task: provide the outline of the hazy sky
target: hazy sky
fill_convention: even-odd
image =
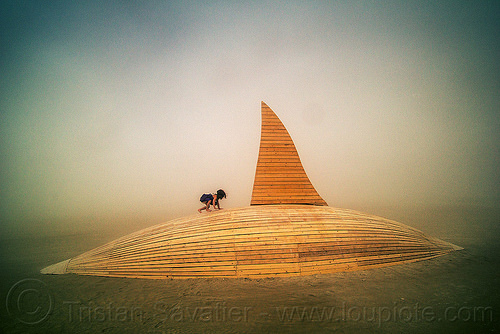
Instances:
[[[229,195],[223,207],[249,206],[260,138],[260,101],[265,101],[282,120],[294,140],[305,169],[320,195],[332,206],[481,203],[497,206],[500,202],[500,1],[445,1],[135,1],[2,1],[0,12],[0,201],[1,218],[6,227],[21,221],[54,220],[110,220],[125,216],[154,216],[164,220],[197,212],[200,194],[223,187]]]

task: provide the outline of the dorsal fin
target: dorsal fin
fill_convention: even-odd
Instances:
[[[304,170],[295,146],[288,132],[280,120],[267,104],[261,101],[262,123],[260,147],[251,201],[251,205],[278,204],[296,204],[327,205],[315,189]]]

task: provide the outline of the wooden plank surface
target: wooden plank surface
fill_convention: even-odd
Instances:
[[[67,265],[66,272],[87,275],[156,279],[206,277],[282,277],[365,269],[410,262],[439,256],[455,250],[455,246],[437,239],[425,236],[422,232],[408,226],[383,218],[350,210],[308,205],[267,205],[225,210],[177,219],[121,238],[71,259]]]
[[[260,147],[251,201],[251,205],[280,204],[299,204],[328,205],[317,192],[304,171],[302,164],[293,142],[288,132],[280,120],[271,109],[263,101],[261,105],[262,123]]]

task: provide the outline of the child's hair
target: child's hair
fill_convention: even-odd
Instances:
[[[225,194],[224,190],[220,189],[218,190],[217,191],[217,198],[219,199],[226,198],[226,192]]]

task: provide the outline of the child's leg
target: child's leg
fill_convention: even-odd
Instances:
[[[208,212],[212,211],[208,208],[210,207],[209,201],[205,202],[202,202],[206,205],[205,206],[199,209],[198,208],[198,212],[200,212],[201,214],[202,210],[206,210],[208,211],[206,212]]]
[[[202,211],[202,210],[206,209],[206,205],[201,208],[197,210],[199,211],[197,212],[201,213]],[[203,202],[204,204],[207,202]]]

